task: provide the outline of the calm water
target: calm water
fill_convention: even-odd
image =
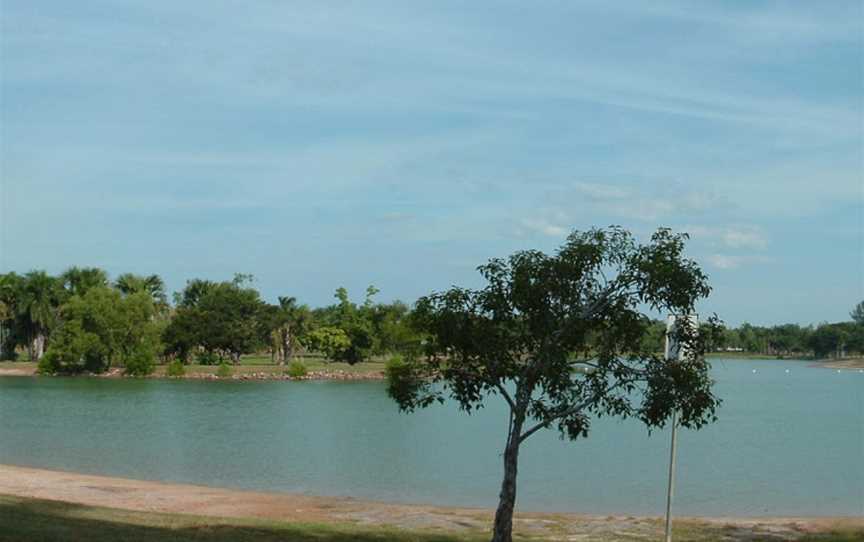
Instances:
[[[0,378],[0,463],[5,463],[128,477],[233,487],[448,505],[494,505],[500,478],[500,457],[506,422],[504,405],[497,402],[469,418],[448,404],[409,415],[399,413],[380,382],[198,382],[190,381]],[[714,361],[717,391],[724,399],[719,422],[699,432],[681,432],[676,510],[685,515],[862,515],[864,507],[864,373],[810,368],[804,362]],[[668,430],[649,436],[638,423],[603,419],[595,423],[588,440],[564,443],[551,431],[528,439],[521,455],[518,504],[522,509],[609,513],[659,514],[663,511],[669,439]]]

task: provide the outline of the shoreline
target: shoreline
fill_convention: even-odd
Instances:
[[[487,529],[492,519],[493,509],[386,503],[343,497],[324,497],[285,493],[274,493],[140,480],[0,464],[0,494],[21,498],[39,499],[114,509],[240,519],[248,518],[296,522],[390,527],[400,529],[434,529],[458,534]],[[780,536],[790,540],[835,529],[864,530],[864,517],[720,517],[675,517],[676,524],[697,529],[722,529],[724,533],[740,531],[740,540]],[[544,536],[565,532],[619,535],[652,536],[663,530],[660,517],[615,514],[610,515],[546,512],[516,512],[515,529],[523,534]]]
[[[126,376],[121,368],[112,368],[102,374],[84,373],[73,375],[41,375],[37,373],[35,362],[0,362],[0,377],[93,378],[126,379],[202,380],[209,381],[380,381],[386,378],[383,368],[379,365],[373,368],[363,367],[353,370],[318,368],[310,370],[304,377],[292,377],[287,374],[287,366],[267,365],[242,365],[232,366],[233,375],[226,377],[219,377],[215,375],[216,366],[191,366],[184,375],[171,377],[165,374],[165,366],[158,366],[154,373],[146,376]],[[750,361],[760,359],[772,361],[791,361],[808,363],[809,367],[825,369],[864,371],[864,358],[794,360],[790,359],[754,358],[728,358],[718,355],[713,355],[709,358],[731,361]]]
[[[227,377],[220,377],[212,372],[191,371],[181,376],[166,376],[162,370],[146,376],[137,376],[125,375],[121,368],[113,368],[101,374],[87,373],[65,375],[65,374],[46,375],[38,374],[34,365],[26,367],[0,367],[0,377],[80,378],[109,379],[144,379],[177,380],[232,381],[323,381],[327,380],[348,381],[357,381],[361,380],[378,381],[386,379],[383,371],[356,372],[341,370],[311,370],[303,377],[292,377],[286,374],[287,367],[273,366],[267,366],[267,370],[261,370],[255,366],[237,366],[235,373]]]

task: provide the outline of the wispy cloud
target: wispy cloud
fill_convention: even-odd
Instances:
[[[554,223],[544,219],[522,219],[517,230],[517,234],[521,235],[540,234],[545,236],[562,238],[567,235],[570,230],[564,225]]]
[[[188,270],[214,262],[225,268],[245,261],[262,280],[262,289],[278,290],[280,282],[302,285],[309,302],[330,301],[334,252],[357,263],[350,275],[361,287],[394,266],[370,255],[370,246],[398,255],[413,272],[387,275],[394,296],[416,297],[427,282],[460,283],[472,280],[471,265],[449,266],[446,262],[473,262],[528,246],[550,247],[573,229],[618,223],[642,235],[664,225],[693,233],[691,248],[713,269],[732,270],[724,297],[736,311],[764,312],[784,299],[776,292],[757,302],[739,293],[747,273],[758,273],[762,264],[806,251],[832,261],[832,283],[845,293],[861,284],[854,252],[844,249],[860,229],[862,120],[862,5],[859,1],[698,4],[677,0],[623,4],[596,0],[557,3],[529,11],[517,2],[497,3],[494,21],[485,6],[446,0],[431,5],[371,1],[362,3],[270,2],[244,7],[218,0],[67,3],[4,2],[0,46],[3,51],[0,159],[3,163],[0,265],[64,267],[70,257],[135,266],[147,246],[155,260],[163,255],[167,282],[182,283]],[[829,272],[813,257],[771,280],[778,291]],[[293,266],[302,257],[304,269],[332,269],[308,278]],[[830,319],[828,300],[812,301]],[[794,249],[787,241],[790,231],[798,232]]]
[[[770,257],[750,255],[739,255],[721,254],[710,254],[707,258],[708,263],[713,267],[724,270],[735,270],[750,264],[761,264],[770,263],[773,261]]]
[[[724,247],[734,249],[743,249],[762,250],[768,247],[769,241],[766,234],[761,228],[754,226],[737,226],[717,227],[695,226],[684,226],[682,229],[690,234],[695,241],[707,241],[714,244],[718,244]]]

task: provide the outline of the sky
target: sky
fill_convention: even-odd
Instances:
[[[563,1],[408,2],[153,0],[146,2],[0,0],[0,272],[45,269],[54,274],[74,265],[161,275],[172,292],[191,278],[228,279],[238,272],[252,273],[265,299],[288,294],[314,306],[332,303],[335,288],[345,286],[358,301],[369,283],[380,288],[379,300],[409,300],[452,285],[481,286],[476,265],[521,249],[556,250],[570,231],[619,224],[645,240],[658,226],[691,233],[687,253],[705,269],[715,291],[699,308],[732,324],[844,321],[864,290],[864,2],[651,2]]]

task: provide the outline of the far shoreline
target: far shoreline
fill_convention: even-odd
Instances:
[[[287,373],[287,365],[262,364],[258,365],[231,365],[232,375],[225,377],[220,377],[215,374],[217,366],[188,365],[186,374],[179,376],[169,376],[165,374],[166,366],[160,365],[152,374],[144,376],[125,375],[122,368],[112,368],[104,373],[96,374],[92,373],[44,375],[37,373],[37,363],[26,361],[2,361],[0,365],[0,377],[86,378],[101,379],[124,379],[141,380],[145,379],[211,381],[296,381],[381,381],[386,379],[383,362],[368,362],[355,365],[319,363],[304,376],[294,377]],[[730,356],[723,353],[711,353],[708,357],[709,361],[720,360],[733,362],[740,361],[772,361],[805,363],[814,368],[841,370],[864,370],[864,358],[818,359],[775,358],[764,356]]]

